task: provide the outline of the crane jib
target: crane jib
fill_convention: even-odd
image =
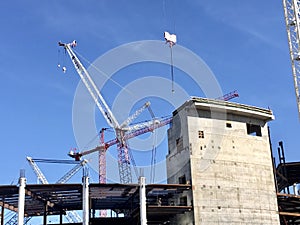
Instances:
[[[114,128],[119,127],[119,125],[117,121],[114,117],[110,109],[101,94],[96,85],[76,55],[73,51],[71,47],[77,46],[72,43],[68,44],[62,44],[61,42],[60,46],[64,46],[64,47],[68,53],[81,79],[88,90],[94,101],[104,117],[109,125]]]

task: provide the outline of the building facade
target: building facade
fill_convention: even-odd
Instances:
[[[269,133],[267,122],[275,119],[271,110],[236,103],[193,97],[173,112],[173,122],[171,127],[168,131],[168,144],[167,167],[168,183],[191,183],[193,188],[190,192],[183,194],[173,201],[179,205],[192,205],[194,210],[178,216],[171,224],[197,225],[236,224],[249,224],[280,225],[278,210]]]

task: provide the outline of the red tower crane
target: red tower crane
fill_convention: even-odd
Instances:
[[[236,90],[231,92],[230,92],[226,94],[221,97],[217,98],[219,100],[227,101],[237,97],[239,97],[239,95],[237,91]]]

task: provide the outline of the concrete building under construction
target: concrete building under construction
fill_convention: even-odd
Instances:
[[[168,183],[191,183],[193,188],[187,196],[182,195],[179,201],[194,206],[192,211],[176,217],[177,224],[203,224],[207,225],[224,224],[279,224],[277,200],[273,169],[269,135],[267,122],[275,118],[270,110],[235,103],[199,98],[192,98],[176,110],[173,114],[173,123],[168,133],[169,149],[167,160]]]
[[[285,166],[280,164],[280,171],[275,171],[267,122],[274,119],[272,111],[247,105],[211,99],[193,97],[173,112],[172,124],[168,131],[168,151],[166,163],[167,169],[167,184],[149,184],[144,187],[144,192],[140,192],[143,185],[131,184],[88,184],[88,190],[86,184],[54,185],[28,185],[24,187],[26,196],[24,208],[25,216],[44,216],[43,224],[47,224],[47,215],[62,215],[71,210],[81,210],[88,211],[84,218],[88,218],[89,224],[152,224],[197,225],[234,224],[267,224],[271,225],[288,224],[298,224],[294,222],[299,218],[295,211],[300,204],[294,201],[300,199],[295,195],[284,195],[278,193],[277,182],[279,178],[283,180],[280,190],[290,185],[286,173],[280,173]],[[18,204],[19,192],[17,187],[0,186],[0,207],[18,211]],[[96,210],[108,210],[112,212],[121,213],[122,217],[109,217],[101,218],[97,217]],[[280,209],[290,210],[290,212],[281,212],[288,216],[294,216],[293,223],[289,218],[282,219]],[[140,208],[143,204],[141,194],[145,196],[145,216]],[[288,209],[292,201],[293,206]],[[60,219],[60,225],[64,221]],[[298,182],[294,178],[293,182]]]

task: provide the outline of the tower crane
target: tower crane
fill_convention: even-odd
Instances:
[[[74,52],[73,48],[77,46],[77,42],[75,41],[69,43],[65,43],[59,42],[59,46],[64,47],[70,58],[73,64],[83,83],[86,87],[90,94],[109,126],[113,128],[116,135],[116,139],[115,139],[103,144],[101,144],[95,148],[82,152],[76,153],[72,151],[68,155],[80,161],[80,157],[101,150],[102,154],[111,146],[115,144],[117,145],[118,153],[118,164],[120,180],[121,183],[132,183],[132,178],[130,164],[130,156],[129,156],[127,140],[134,137],[147,132],[152,131],[157,128],[165,125],[171,123],[171,118],[165,119],[157,119],[143,123],[138,124],[134,125],[130,125],[134,119],[136,119],[145,109],[149,108],[150,104],[151,103],[147,102],[139,109],[132,115],[126,119],[123,123],[119,124],[108,105],[104,99],[90,75],[87,71]],[[131,156],[131,162],[133,159]]]
[[[217,99],[217,100],[221,100],[226,101],[230,100],[234,98],[239,97],[239,95],[237,91],[236,90],[231,92],[230,92],[218,98]]]
[[[77,163],[73,161],[67,160],[47,159],[34,159],[30,157],[28,157],[26,158],[36,175],[39,180],[42,184],[47,184],[48,182],[46,178],[40,169],[37,165],[36,162],[49,163],[56,163],[71,164],[75,164],[75,166],[64,175],[55,183],[60,184],[66,183],[71,177],[72,177],[83,167],[87,164],[88,160],[83,160]]]
[[[68,162],[65,160],[53,160],[37,159],[33,159],[30,157],[25,157],[32,168],[38,179],[42,184],[47,184],[49,183],[44,175],[36,163],[37,161],[56,163],[61,163]],[[61,184],[65,183],[83,167],[87,162],[87,160],[83,160],[78,163],[77,162],[75,166],[56,182],[57,184]],[[82,220],[78,213],[74,211],[67,211],[66,216],[66,217],[70,223],[80,223]],[[16,225],[17,223],[17,214],[16,214],[5,224],[8,225]],[[27,224],[31,217],[27,217],[24,223],[25,224]]]
[[[286,28],[288,38],[288,42],[290,54],[291,63],[292,67],[292,72],[294,84],[294,88],[296,96],[296,100],[298,109],[298,115],[300,120],[300,94],[299,90],[300,80],[300,1],[298,0],[283,0],[284,16],[285,16]]]

